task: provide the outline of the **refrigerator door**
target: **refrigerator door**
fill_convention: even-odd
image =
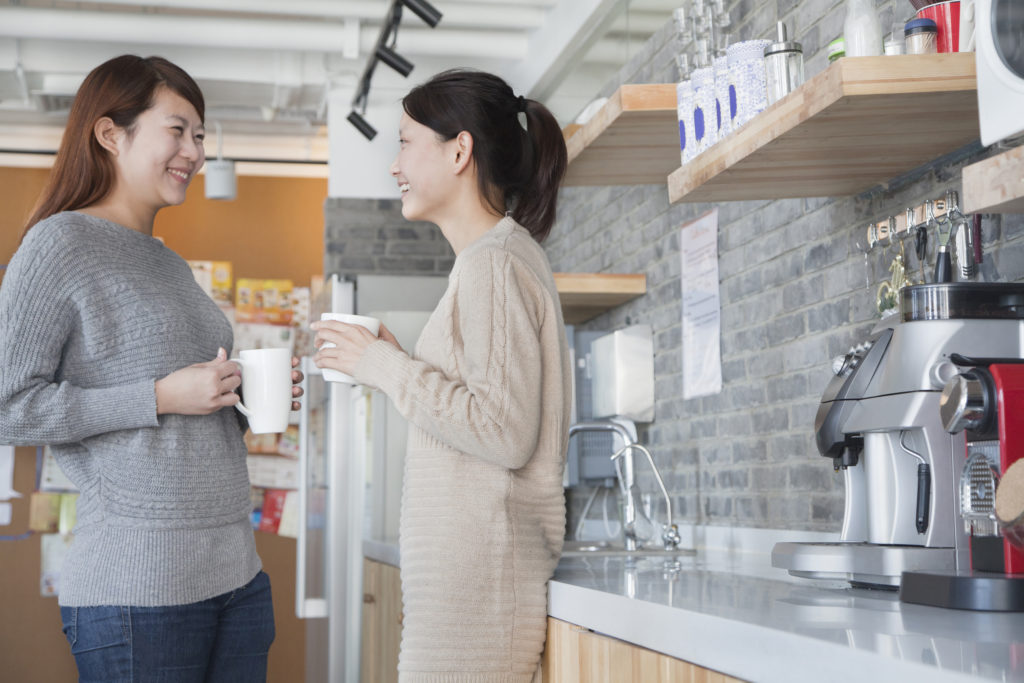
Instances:
[[[308,681],[327,681],[328,624],[327,593],[328,570],[326,549],[327,543],[326,513],[327,495],[327,437],[328,389],[320,371],[309,357],[304,357],[301,368],[305,377],[303,384],[304,395],[301,401],[300,423],[299,474],[298,505],[299,511],[296,576],[296,617],[307,619],[306,632],[306,668]]]

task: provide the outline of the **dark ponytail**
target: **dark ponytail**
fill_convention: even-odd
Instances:
[[[489,73],[465,69],[456,69],[443,72],[413,89],[403,100],[403,107],[408,116],[436,132],[443,141],[451,140],[464,130],[472,136],[481,194],[496,212],[508,212],[540,242],[547,237],[555,221],[557,193],[567,165],[567,154],[563,135],[555,118],[543,104],[516,95],[505,81]],[[519,116],[525,117],[525,131]]]

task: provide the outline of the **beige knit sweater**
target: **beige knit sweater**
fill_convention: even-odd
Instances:
[[[528,232],[509,217],[459,253],[450,276],[448,289],[424,329],[412,358],[385,341],[372,343],[353,373],[358,381],[384,391],[410,423],[400,526],[400,542],[404,619],[399,669],[401,682],[529,683],[538,665],[546,633],[546,585],[558,561],[564,537],[565,512],[562,478],[570,415],[571,370],[559,301],[547,257]]]

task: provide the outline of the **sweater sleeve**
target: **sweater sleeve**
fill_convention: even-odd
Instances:
[[[76,286],[73,275],[81,265],[76,262],[74,250],[55,230],[45,231],[36,226],[11,261],[0,289],[0,443],[23,445],[72,443],[99,434],[122,429],[157,426],[154,379],[146,378],[126,385],[102,387],[81,387],[56,379],[65,343],[74,332],[78,315],[70,295]]]
[[[381,341],[370,344],[355,370],[356,380],[384,391],[405,418],[452,448],[513,470],[525,466],[536,450],[541,420],[541,374],[540,309],[535,300],[540,285],[527,269],[518,270],[508,253],[488,250],[464,265],[459,274],[453,316],[448,322],[450,330],[449,348],[460,350],[455,359],[458,375],[451,377],[427,363],[415,360],[389,343]]]

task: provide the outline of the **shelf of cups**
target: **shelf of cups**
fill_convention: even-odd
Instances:
[[[861,193],[979,138],[974,53],[944,54],[841,58],[738,129],[668,176],[669,202],[702,202],[849,195]],[[670,149],[678,157],[678,140]]]

